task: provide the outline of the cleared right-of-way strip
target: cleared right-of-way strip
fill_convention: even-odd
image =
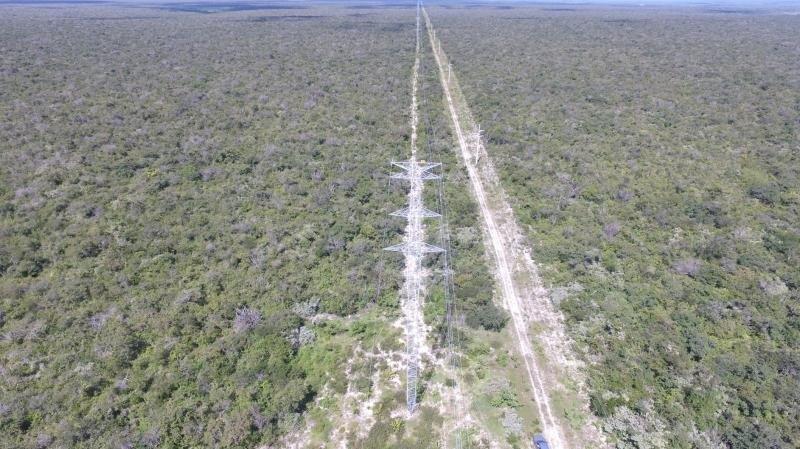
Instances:
[[[423,7],[423,14],[435,59],[439,68],[440,78],[453,128],[483,222],[483,229],[494,266],[495,275],[505,308],[508,312],[537,408],[542,430],[552,449],[564,449],[570,447],[606,447],[606,442],[590,417],[582,381],[563,329],[563,318],[550,302],[515,219],[483,145],[478,128],[472,119],[466,102],[460,96],[457,81],[437,38],[427,12]],[[552,404],[555,393],[573,400],[574,406],[581,409],[587,419],[584,424],[574,427],[568,426]],[[538,354],[534,352],[529,328],[534,323],[543,330],[536,333]],[[564,382],[568,377],[578,385],[577,390],[567,388]]]

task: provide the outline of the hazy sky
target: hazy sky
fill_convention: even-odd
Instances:
[[[424,2],[432,5],[445,3],[454,4],[528,3],[535,4],[599,4],[622,5],[673,5],[708,7],[719,6],[735,6],[795,8],[800,8],[800,0],[466,0],[430,0]],[[75,2],[84,3],[138,3],[153,4],[176,3],[192,3],[196,4],[211,3],[219,4],[233,3],[291,4],[314,3],[340,3],[338,0],[185,0],[0,0],[0,4],[37,4],[56,3],[67,4]],[[341,0],[341,3],[367,3],[372,4],[391,3],[395,4],[403,2],[414,4],[415,0]]]

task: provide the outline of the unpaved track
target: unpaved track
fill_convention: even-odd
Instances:
[[[588,417],[588,402],[583,390],[581,377],[564,332],[563,318],[549,300],[529,251],[483,145],[477,127],[471,117],[467,104],[458,94],[460,90],[433,28],[427,11],[423,8],[423,14],[432,46],[453,127],[481,214],[485,236],[493,257],[495,276],[500,288],[504,307],[508,311],[536,404],[540,422],[545,436],[553,449],[565,449],[569,447],[606,447],[606,442],[590,418],[580,429],[569,428],[551,403],[555,392],[567,395],[565,376],[578,384],[578,391],[573,393],[581,403],[577,405]],[[534,352],[529,328],[535,323],[544,330],[536,334],[540,355]]]

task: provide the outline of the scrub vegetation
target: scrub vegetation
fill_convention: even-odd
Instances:
[[[456,309],[455,347],[462,355],[458,380],[429,367],[421,376],[421,407],[412,420],[398,418],[405,407],[398,302],[403,259],[380,249],[399,242],[405,222],[387,214],[405,204],[405,186],[388,182],[389,161],[408,158],[414,31],[413,7],[232,5],[0,7],[0,448],[293,447],[331,445],[334,440],[355,448],[438,448],[449,412],[440,395],[444,387],[463,381],[465,408],[476,420],[464,435],[476,446],[525,447],[539,426],[504,312],[496,306],[475,205],[453,141],[429,42],[423,38],[420,96],[420,155],[443,164]],[[800,445],[799,269],[800,16],[721,11],[476,6],[428,8],[474,114],[485,130],[487,147],[507,193],[586,367],[592,409],[617,448],[791,448]],[[424,312],[436,356],[446,349],[441,256],[428,257],[431,274]],[[341,420],[369,401],[371,422],[355,420],[342,435]],[[440,244],[436,220],[427,222],[428,243]],[[437,210],[436,186],[428,184],[425,205]],[[583,419],[564,404],[567,421]]]
[[[392,414],[406,402],[393,386],[391,363],[364,356],[365,351],[396,351],[402,346],[391,322],[397,319],[401,259],[380,249],[399,240],[405,222],[387,214],[404,203],[403,183],[388,183],[389,161],[408,157],[410,80],[414,51],[413,10],[299,7],[190,12],[160,9],[86,6],[68,8],[4,7],[0,20],[0,177],[0,447],[249,447],[290,444],[293,437],[329,444],[344,411],[338,399],[351,387],[368,394],[380,386],[372,427],[360,441],[354,434],[340,435],[352,447],[424,447],[439,441],[440,411],[423,403],[419,419],[407,424]],[[495,308],[474,208],[448,141],[433,64],[425,68],[426,125],[419,138],[432,141],[429,156],[442,158],[453,181],[446,184],[460,320],[473,329],[502,330],[505,316]],[[441,277],[436,270],[425,315],[438,334],[444,331]],[[374,371],[382,370],[379,386],[371,384]],[[428,240],[436,242],[439,228],[432,226]]]
[[[800,237],[798,226],[800,109],[800,20],[798,16],[741,12],[638,10],[586,8],[430,8],[430,12],[468,101],[485,131],[489,150],[520,221],[526,226],[534,252],[587,366],[593,412],[600,417],[612,443],[621,448],[759,447],[790,448],[799,445],[800,322],[798,318]]]
[[[325,317],[351,315],[374,305],[391,311],[396,307],[399,264],[379,251],[402,228],[386,214],[403,192],[386,188],[386,162],[398,154],[408,136],[405,121],[414,35],[407,18],[380,12],[367,18],[323,10],[285,16],[252,13],[207,15],[135,9],[78,7],[69,9],[4,8],[0,26],[0,110],[2,239],[0,245],[0,447],[247,447],[270,442],[300,425],[300,415],[340,368],[351,348],[347,325]]]

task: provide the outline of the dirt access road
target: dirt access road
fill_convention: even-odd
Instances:
[[[483,221],[483,231],[499,288],[504,308],[508,311],[535,402],[542,431],[553,449],[592,447],[608,447],[591,417],[580,368],[572,354],[564,329],[563,317],[550,301],[530,252],[480,137],[479,129],[473,119],[451,67],[436,35],[427,11],[423,8],[423,15],[439,72],[446,103],[452,120],[452,125]],[[584,423],[568,425],[564,415],[567,411],[582,414]],[[533,340],[530,328],[538,329]],[[560,408],[553,406],[557,396]]]

